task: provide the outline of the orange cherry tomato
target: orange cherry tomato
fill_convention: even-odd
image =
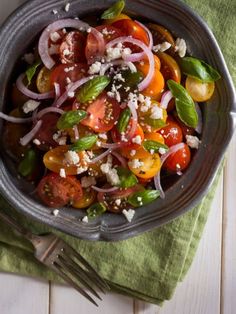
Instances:
[[[174,172],[175,173],[179,171],[181,171],[185,169],[189,166],[191,159],[191,153],[189,148],[187,144],[184,144],[184,148],[183,148],[172,154],[168,157],[163,166],[166,169],[170,172]]]
[[[88,188],[86,189],[82,189],[83,191],[83,195],[80,199],[76,200],[71,203],[72,207],[76,208],[77,209],[84,209],[88,207],[93,204],[96,198],[97,193],[92,189]]]
[[[148,74],[149,68],[149,63],[147,59],[145,57],[145,59],[141,61],[136,63],[136,65],[137,69],[141,71],[146,74],[147,72]],[[161,67],[161,63],[159,58],[157,57],[159,56],[154,55],[154,65],[156,70],[160,70]]]
[[[67,145],[62,145],[64,146],[59,146],[51,150],[50,150],[44,155],[43,160],[45,167],[50,170],[56,173],[60,173],[60,170],[64,168],[66,175],[76,175],[78,167],[84,167],[88,164],[84,161],[85,153],[82,151],[77,153],[79,160],[78,164],[74,165],[75,164],[68,164],[65,159],[66,155],[65,155],[69,150],[69,146]]]
[[[171,56],[166,53],[162,52],[158,52],[157,54],[160,59],[161,63],[161,68],[160,70],[165,80],[166,81],[170,79],[171,79],[177,82],[178,83],[180,83],[181,79],[181,72],[179,67],[177,63]]]
[[[129,169],[138,177],[140,178],[147,179],[153,178],[158,172],[159,171],[161,166],[161,162],[159,154],[151,154],[147,157],[138,159],[134,159],[128,162]],[[140,163],[140,166],[136,167],[138,166],[134,163],[137,161]]]

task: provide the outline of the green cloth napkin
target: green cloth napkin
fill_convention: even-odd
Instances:
[[[170,299],[178,282],[183,279],[192,262],[207,219],[210,207],[222,168],[221,166],[210,191],[201,203],[183,216],[162,227],[131,239],[115,243],[95,242],[80,240],[53,230],[62,237],[83,255],[99,272],[104,278],[108,280],[113,290],[123,294],[157,304],[161,304],[165,300]],[[234,48],[235,39],[232,38],[236,32],[235,16],[236,12],[236,0],[207,0],[203,1],[191,0],[186,0],[186,3],[193,7],[207,21],[217,37],[234,79],[236,82],[236,54]],[[25,240],[17,236],[5,224],[0,222],[0,270],[44,278],[55,281],[61,281],[58,277],[36,261],[32,254],[32,246]],[[52,230],[42,225],[20,215],[1,197],[0,207],[14,213],[22,223],[33,231],[38,233]]]

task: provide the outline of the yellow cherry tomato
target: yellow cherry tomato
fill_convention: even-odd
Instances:
[[[83,196],[79,200],[73,201],[71,205],[75,208],[78,209],[83,209],[89,207],[95,201],[96,197],[96,193],[93,189],[87,188],[88,189],[83,189]]]
[[[82,152],[77,152],[79,159],[78,163],[76,165],[67,163],[66,154],[69,150],[70,146],[68,145],[62,145],[64,146],[59,146],[49,151],[44,155],[43,160],[45,167],[50,170],[56,173],[60,173],[60,170],[64,168],[66,175],[76,175],[78,167],[85,167],[87,164],[84,157],[85,157],[85,152],[81,151]]]
[[[113,19],[109,19],[105,20],[106,25],[107,24],[111,24],[117,21],[124,19],[130,19],[128,20],[132,19],[127,15],[122,13],[120,15]]]
[[[160,119],[153,119],[153,112],[155,112],[155,107],[159,107],[160,109],[160,103],[156,101],[152,101],[150,108],[146,111],[145,108],[145,104],[143,108],[143,105],[140,105],[138,111],[139,116],[140,124],[145,132],[154,132],[158,130],[166,123],[167,117],[167,112],[165,109],[161,109],[162,111],[162,118]],[[159,122],[157,121],[160,120]]]
[[[149,133],[145,133],[145,138],[146,140],[150,140],[158,142],[162,144],[166,143],[165,142],[164,137],[160,134],[155,132],[151,132]]]
[[[36,80],[36,84],[37,88],[40,93],[46,93],[52,90],[51,79],[50,81],[51,70],[50,70],[45,67],[43,67],[40,71],[38,75]]]
[[[209,100],[212,96],[214,92],[215,87],[215,83],[213,82],[204,83],[194,78],[188,76],[185,83],[186,89],[190,95],[193,99],[195,101],[199,102],[203,102]]]
[[[128,163],[129,168],[137,177],[145,179],[149,179],[153,177],[157,174],[160,169],[161,165],[161,162],[159,154],[150,154],[148,157],[144,158],[130,160]]]

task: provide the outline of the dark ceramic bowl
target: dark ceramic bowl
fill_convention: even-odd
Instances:
[[[147,206],[137,209],[132,223],[128,223],[123,215],[118,215],[107,213],[97,220],[88,224],[82,223],[79,219],[85,214],[81,211],[65,209],[61,210],[58,216],[54,217],[51,209],[44,206],[25,192],[24,184],[17,179],[6,158],[2,155],[0,162],[0,189],[2,194],[17,210],[53,227],[83,239],[113,241],[131,237],[164,224],[181,215],[198,203],[207,192],[215,176],[217,169],[232,136],[236,119],[236,101],[232,82],[223,57],[214,36],[204,21],[194,12],[181,2],[172,0],[137,0],[131,1],[127,0],[126,8],[127,12],[163,25],[174,33],[175,37],[181,37],[186,40],[189,53],[206,61],[216,68],[222,74],[222,79],[217,82],[214,97],[204,106],[204,126],[202,136],[202,144],[194,157],[190,167],[180,179],[167,190],[165,200],[159,199]],[[38,34],[49,24],[58,18],[51,11],[57,8],[60,18],[80,16],[91,14],[95,14],[111,5],[114,1],[106,0],[99,1],[89,0],[70,0],[71,5],[68,13],[64,12],[65,0],[30,0],[8,18],[7,22],[2,26],[0,33],[0,98],[1,110],[6,109],[7,89],[15,63]]]

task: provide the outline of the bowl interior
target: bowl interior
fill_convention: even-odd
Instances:
[[[117,240],[127,238],[161,225],[182,214],[199,202],[201,198],[207,191],[213,179],[233,132],[236,107],[234,89],[222,55],[213,35],[205,23],[193,12],[180,2],[168,0],[162,1],[148,0],[138,0],[136,1],[126,1],[126,11],[134,16],[163,25],[172,32],[174,36],[184,38],[187,43],[188,53],[204,60],[219,70],[222,76],[221,80],[216,83],[216,90],[212,99],[206,103],[202,105],[204,124],[200,147],[194,157],[190,166],[181,178],[167,189],[165,201],[160,199],[144,207],[137,209],[134,220],[129,224],[123,215],[116,215],[108,213],[89,224],[81,223],[80,218],[84,216],[84,212],[67,209],[62,209],[57,217],[51,215],[52,210],[38,203],[29,193],[32,188],[17,178],[17,174],[12,164],[2,151],[1,153],[0,168],[0,188],[4,196],[19,210],[39,220],[66,232],[85,239],[96,240]],[[94,15],[108,7],[113,1],[106,0],[100,1],[94,1],[72,0],[69,12],[63,10],[65,2],[53,0],[47,1],[33,0],[28,2],[14,13],[3,26],[0,33],[0,110],[7,110],[8,100],[8,88],[11,81],[15,64],[44,28],[58,17],[51,12],[57,8],[60,18]],[[0,126],[2,130],[2,120]]]

